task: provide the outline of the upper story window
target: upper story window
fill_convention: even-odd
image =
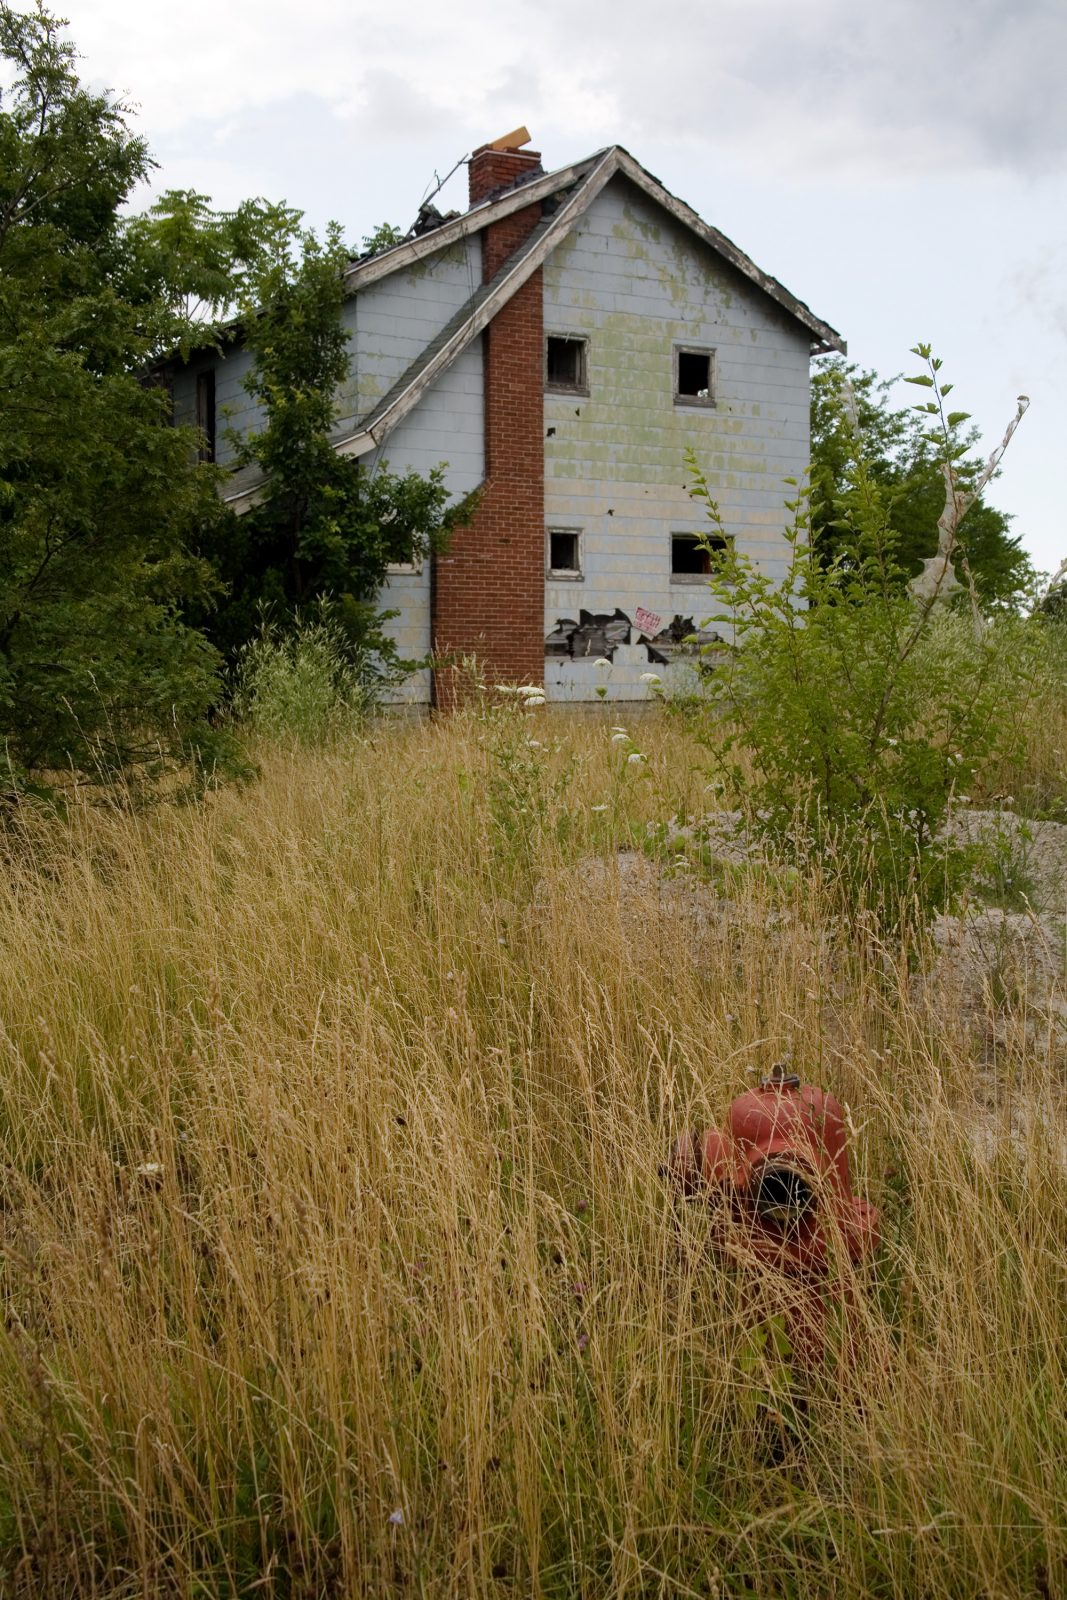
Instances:
[[[554,392],[588,394],[587,358],[587,340],[579,337],[559,335],[549,335],[546,340],[545,373],[545,389]]]
[[[198,374],[196,381],[196,423],[201,436],[198,454],[199,461],[213,462],[216,460],[216,424],[215,373],[214,369],[208,369]]]
[[[714,382],[714,352],[711,348],[676,346],[674,350],[674,399],[676,404],[691,406],[711,406],[715,405]]]
[[[671,582],[704,582],[721,564],[723,559],[732,547],[732,539],[717,534],[671,533]]]

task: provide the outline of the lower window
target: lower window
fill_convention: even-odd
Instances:
[[[582,543],[580,529],[552,528],[547,531],[547,572],[550,577],[573,580],[582,577]]]

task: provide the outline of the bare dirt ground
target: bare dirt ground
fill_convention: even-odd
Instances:
[[[975,1154],[989,1159],[1006,1144],[1021,1151],[1034,1134],[1053,1142],[1067,1168],[1067,825],[1025,820],[1011,812],[969,809],[957,812],[948,827],[963,844],[981,844],[988,864],[954,912],[936,916],[908,984],[908,997],[920,1021],[956,1043],[973,1063],[970,1094],[955,1108],[972,1125]],[[620,917],[645,939],[654,923],[657,937],[689,944],[762,935],[771,946],[788,950],[825,973],[833,968],[829,931],[804,925],[787,906],[776,906],[770,897],[731,892],[731,875],[766,862],[760,843],[745,835],[738,813],[723,813],[670,836],[676,853],[661,858],[636,850],[620,852],[613,860],[589,859],[579,869],[583,890],[599,897],[618,895]],[[1027,1095],[1018,1066],[1028,1058],[1062,1062],[1065,1095],[1055,1104]],[[712,873],[687,870],[686,849],[698,836]]]

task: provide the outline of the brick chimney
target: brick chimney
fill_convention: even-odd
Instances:
[[[431,631],[435,653],[445,656],[477,655],[491,680],[543,681],[545,618],[544,436],[543,370],[544,352],[542,273],[540,267],[497,313],[483,334],[485,477],[481,498],[468,526],[454,530],[448,549],[435,557],[431,607]],[[524,127],[475,152],[470,163],[471,204],[540,170],[540,154],[520,148],[530,138]],[[536,202],[490,224],[482,232],[482,277],[487,284],[541,222],[541,206]],[[458,687],[454,673],[446,669],[434,673],[433,698],[438,710],[456,705]]]
[[[530,136],[526,127],[521,127],[475,150],[469,161],[469,202],[472,207],[491,196],[512,188],[525,178],[542,172],[540,152],[521,148],[529,143]]]

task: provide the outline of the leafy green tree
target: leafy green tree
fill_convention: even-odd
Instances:
[[[810,510],[813,545],[826,563],[848,550],[858,523],[879,515],[893,535],[895,582],[901,587],[917,572],[923,559],[930,555],[945,495],[939,451],[914,406],[894,407],[891,402],[892,383],[836,357],[821,363],[812,380]],[[981,500],[971,507],[960,533],[958,559],[966,559],[983,606],[1017,608],[1032,589],[1034,570],[1018,538],[1010,534],[1010,516]],[[981,467],[973,452],[978,430],[963,428],[963,416],[955,429],[960,453],[956,467],[961,489],[971,488]],[[862,440],[863,478],[856,475],[857,433]]]
[[[264,412],[265,426],[255,434],[234,435],[237,468],[253,468],[263,487],[254,508],[215,527],[206,550],[226,591],[222,603],[202,620],[214,642],[234,661],[266,622],[275,630],[324,614],[345,633],[353,654],[387,677],[404,670],[381,626],[389,614],[378,607],[389,564],[416,561],[441,544],[467,505],[450,506],[442,472],[396,474],[380,463],[372,471],[334,449],[330,437],[337,415],[336,392],[348,373],[348,336],[341,318],[343,269],[349,260],[337,226],[331,225],[323,242],[305,233],[299,261],[275,259],[254,285],[254,300],[243,316],[244,336],[255,360],[245,386]]]
[[[367,235],[362,237],[363,253],[368,256],[378,254],[403,242],[405,235],[399,227],[388,222],[381,222]]]
[[[219,340],[222,320],[278,260],[290,254],[299,214],[257,199],[222,213],[193,191],[169,191],[142,216],[125,216],[123,206],[154,165],[122,102],[80,83],[75,49],[41,0],[25,11],[0,0],[0,747],[5,784],[24,785],[33,774],[62,770],[129,780],[167,769],[193,752],[204,762],[230,761],[235,747],[209,724],[220,690],[220,656],[205,636],[187,623],[189,609],[206,607],[218,585],[217,573],[199,551],[223,519],[213,469],[198,465],[194,433],[170,427],[168,395],[158,375],[162,355]]]
[[[154,356],[189,355],[191,348],[219,342],[233,331],[222,324],[236,308],[252,301],[256,285],[275,262],[288,260],[299,233],[300,213],[292,208],[258,198],[246,201],[230,212],[213,209],[210,198],[195,191],[168,190],[144,213],[128,219],[124,229],[124,287],[130,300],[150,309],[156,326]]]
[[[180,600],[205,594],[215,580],[207,564],[190,553],[190,537],[219,515],[211,476],[194,470],[190,434],[169,427],[166,393],[137,376],[163,333],[168,313],[155,294],[129,295],[132,256],[120,208],[151,167],[144,141],[129,130],[126,108],[109,94],[91,92],[78,81],[75,52],[43,5],[22,13],[4,2],[0,6],[0,65],[6,81],[0,96],[0,753],[7,787],[56,769],[131,779],[185,757],[192,748],[213,760],[220,743],[207,724],[216,691],[217,655],[207,641],[180,620]]]

